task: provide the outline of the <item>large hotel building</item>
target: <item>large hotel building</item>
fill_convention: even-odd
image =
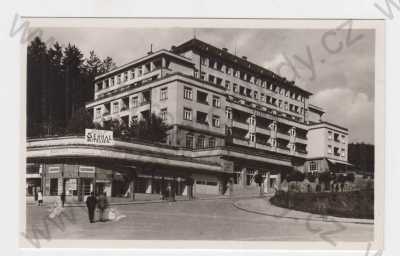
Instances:
[[[94,100],[85,106],[93,115],[93,121],[102,124],[116,119],[129,125],[131,120],[147,118],[153,113],[157,114],[171,126],[165,143],[165,148],[172,149],[176,155],[207,163],[218,165],[220,169],[200,170],[189,168],[178,169],[170,168],[166,171],[138,171],[135,192],[158,193],[161,185],[160,180],[173,177],[174,180],[183,181],[189,177],[193,178],[195,193],[216,194],[225,192],[228,182],[237,190],[253,185],[253,176],[258,171],[265,176],[265,188],[269,191],[281,182],[281,173],[295,169],[305,172],[322,172],[326,171],[345,172],[347,168],[347,148],[349,133],[348,129],[322,120],[324,110],[310,103],[312,93],[299,87],[294,83],[242,57],[234,55],[225,48],[221,49],[197,39],[192,39],[178,46],[172,46],[170,50],[162,50],[151,52],[139,59],[132,61],[96,78],[94,82]],[[176,189],[177,193],[185,193],[184,185]],[[114,189],[108,188],[112,195]]]

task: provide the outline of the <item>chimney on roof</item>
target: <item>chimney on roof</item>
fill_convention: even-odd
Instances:
[[[172,51],[175,50],[176,46],[174,45],[172,45],[171,48]]]
[[[149,55],[153,53],[153,47],[152,46],[154,45],[150,44],[150,51],[146,53]]]
[[[224,47],[224,48],[221,49],[225,52],[228,52],[228,49]]]
[[[242,56],[242,59],[247,60],[247,56]]]

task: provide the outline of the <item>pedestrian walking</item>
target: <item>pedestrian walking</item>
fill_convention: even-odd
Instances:
[[[60,194],[61,204],[62,208],[64,208],[64,206],[66,198],[65,192],[62,192],[61,196]]]
[[[101,193],[99,197],[97,202],[97,206],[99,210],[99,215],[100,221],[105,221],[104,214],[105,211],[108,206],[107,198],[106,197],[106,193]]]
[[[43,202],[43,195],[41,191],[39,190],[37,194],[38,196],[38,206],[42,206]]]
[[[90,223],[94,223],[94,215],[96,204],[96,199],[93,192],[92,193],[91,191],[90,196],[88,196],[86,200],[86,204],[88,209],[88,214]]]

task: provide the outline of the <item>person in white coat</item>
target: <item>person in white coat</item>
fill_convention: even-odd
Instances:
[[[41,191],[39,189],[38,194],[38,204],[40,207],[43,203],[43,195]]]

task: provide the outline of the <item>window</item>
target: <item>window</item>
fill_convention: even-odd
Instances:
[[[217,77],[215,78],[215,82],[218,86],[222,86],[222,82],[223,80],[221,78]]]
[[[252,126],[256,125],[255,124],[255,117],[254,116],[250,116],[249,120],[249,124]]]
[[[132,123],[137,123],[138,121],[138,117],[139,116],[135,115],[133,116],[132,117]]]
[[[123,75],[123,82],[127,81],[128,79],[128,72],[124,72]]]
[[[138,96],[135,96],[131,98],[132,103],[132,107],[138,107],[139,105],[139,101]]]
[[[135,71],[133,68],[130,72],[130,79],[134,79],[135,77]]]
[[[219,116],[215,115],[213,115],[212,118],[212,126],[215,127],[220,127],[220,120]]]
[[[245,88],[243,86],[239,86],[239,94],[241,95],[245,95]]]
[[[220,108],[221,106],[221,104],[220,97],[216,96],[213,96],[213,100],[212,101],[213,107]]]
[[[210,83],[214,83],[215,77],[216,76],[210,75],[209,74],[208,80]]]
[[[283,108],[282,100],[278,100],[278,104],[279,108]]]
[[[113,111],[111,112],[115,113],[118,113],[119,111],[119,102],[114,102],[113,105]]]
[[[332,131],[328,131],[328,140],[332,140],[333,136],[333,135]]]
[[[164,100],[168,99],[168,88],[162,88],[160,91],[160,100]]]
[[[341,150],[341,157],[345,157],[345,150],[343,147]]]
[[[256,135],[254,133],[250,133],[250,142],[255,142],[256,140]]]
[[[192,88],[186,87],[184,87],[184,98],[190,100],[194,99],[193,98],[193,93]]]
[[[266,102],[266,98],[264,93],[261,93],[261,98],[259,99],[263,102]]]
[[[312,160],[309,164],[309,169],[311,172],[319,170],[318,169],[318,167],[317,162],[313,161]]]
[[[255,92],[253,93],[254,99],[258,100],[258,92],[257,91],[253,91]]]
[[[115,79],[111,78],[109,80],[109,85],[110,87],[114,85],[114,80]]]
[[[193,139],[194,139],[193,135],[189,134],[187,134],[186,137],[186,148],[194,149],[193,148]]]
[[[332,146],[330,145],[328,145],[328,154],[332,154]]]
[[[334,155],[336,156],[340,156],[339,149],[338,147],[334,147]]]
[[[138,67],[137,69],[138,73],[138,76],[142,76],[143,72],[142,67]]]
[[[339,142],[339,134],[335,133],[334,134],[334,140],[335,142]]]
[[[208,125],[207,118],[207,113],[201,112],[202,111],[197,111],[196,116],[196,121],[199,123]]]
[[[167,119],[167,108],[163,108],[162,110],[161,108],[161,111],[160,115],[162,120],[166,121]]]
[[[214,137],[210,137],[208,143],[208,147],[211,148],[215,148],[216,146],[216,139]]]
[[[199,149],[205,148],[205,140],[204,136],[201,135],[197,137],[196,149],[197,148],[201,148]]]
[[[186,108],[184,108],[183,119],[186,120],[192,121],[192,109]]]
[[[225,82],[225,86],[226,90],[230,91],[231,87],[230,89],[230,81],[226,80]]]
[[[234,83],[233,86],[233,91],[234,93],[238,93],[238,85]]]
[[[346,144],[345,137],[345,135],[341,135],[341,140],[342,144]]]
[[[206,62],[207,58],[203,57],[200,58],[201,65],[206,65]]]
[[[226,115],[227,119],[231,120],[232,118],[232,110],[229,108],[227,108],[226,111]]]
[[[205,72],[201,72],[200,77],[201,80],[205,80],[206,74]]]
[[[95,118],[100,118],[101,116],[101,108],[96,108],[95,111]]]
[[[116,79],[117,83],[116,81],[117,85],[121,83],[121,75],[117,75]]]
[[[197,91],[197,102],[205,104],[208,104],[207,99],[207,93],[199,91]]]

